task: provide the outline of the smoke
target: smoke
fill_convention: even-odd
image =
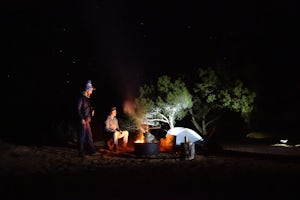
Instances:
[[[124,111],[124,113],[129,115],[133,117],[136,115],[136,109],[135,102],[132,100],[126,100],[123,107]]]

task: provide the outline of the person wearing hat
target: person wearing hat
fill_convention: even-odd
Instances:
[[[116,107],[112,107],[108,116],[105,122],[105,128],[106,134],[111,134],[113,138],[114,145],[113,150],[116,152],[118,152],[118,140],[122,138],[123,140],[122,144],[123,148],[123,149],[127,149],[127,145],[128,141],[129,133],[127,130],[120,130],[118,120],[116,116],[117,115],[117,111]]]
[[[80,96],[77,102],[77,112],[79,123],[77,137],[78,135],[78,150],[79,156],[84,157],[85,157],[84,147],[84,143],[86,142],[89,149],[91,155],[98,155],[100,154],[97,150],[94,144],[92,134],[90,123],[94,115],[94,111],[91,105],[90,99],[92,94],[95,89],[92,85],[91,80],[88,80],[86,84],[85,88],[83,92],[81,92]]]

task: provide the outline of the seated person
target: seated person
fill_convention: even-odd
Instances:
[[[106,121],[105,122],[105,130],[107,133],[105,134],[112,134],[114,145],[114,151],[118,152],[118,140],[122,138],[123,140],[123,141],[122,145],[125,150],[127,147],[129,132],[126,130],[120,130],[118,122],[118,120],[116,117],[117,111],[116,107],[112,107],[110,113],[107,117]]]

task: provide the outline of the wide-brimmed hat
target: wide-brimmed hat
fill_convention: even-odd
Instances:
[[[95,90],[97,89],[93,87],[91,81],[92,80],[88,80],[86,84],[85,90]]]

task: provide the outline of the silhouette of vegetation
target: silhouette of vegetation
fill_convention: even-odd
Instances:
[[[251,115],[254,109],[254,101],[256,96],[255,92],[251,91],[246,87],[242,81],[228,76],[228,74],[219,72],[211,68],[200,68],[198,70],[199,80],[195,84],[193,89],[194,93],[193,98],[193,107],[188,110],[191,116],[191,120],[196,129],[200,132],[201,135],[209,135],[209,128],[213,127],[212,125],[215,121],[221,117],[221,111],[227,110],[241,114],[240,115],[246,124],[250,125],[250,121]]]

